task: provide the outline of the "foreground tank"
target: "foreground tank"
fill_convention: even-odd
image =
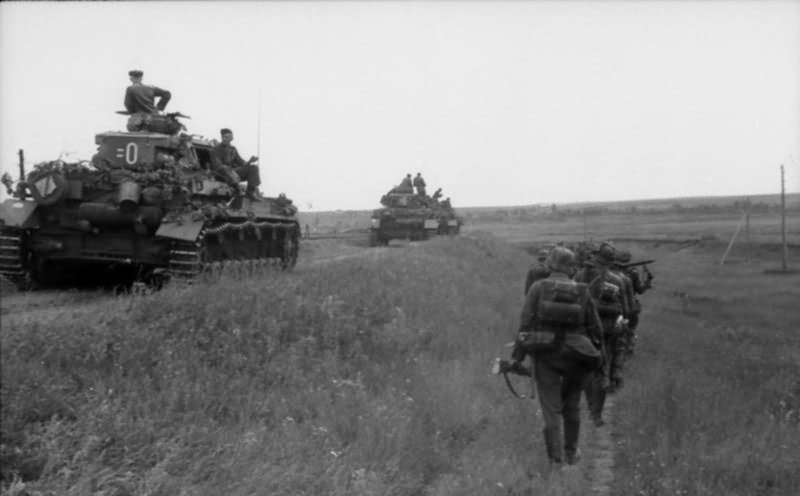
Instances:
[[[241,196],[239,190],[209,172],[211,143],[193,136],[144,131],[132,132],[107,132],[96,135],[98,151],[91,162],[71,163],[56,161],[40,164],[18,184],[12,198],[0,204],[0,274],[23,288],[36,283],[46,284],[78,282],[90,277],[102,281],[113,277],[159,285],[168,280],[191,281],[202,274],[221,270],[230,266],[247,270],[270,266],[290,269],[297,261],[300,231],[295,208],[285,196],[254,203]],[[4,182],[10,187],[8,176]]]
[[[381,201],[384,207],[373,211],[371,218],[371,225],[369,233],[369,246],[387,245],[391,239],[405,239],[413,241],[426,240],[439,235],[452,235],[460,233],[461,219],[455,215],[453,209],[429,197],[422,197],[415,194],[392,191],[384,196]]]

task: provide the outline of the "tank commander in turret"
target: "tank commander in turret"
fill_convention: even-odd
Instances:
[[[164,110],[171,98],[171,92],[151,85],[145,85],[142,83],[143,71],[139,70],[132,70],[128,73],[132,84],[127,87],[124,102],[126,110],[131,114],[156,114]],[[157,103],[155,101],[156,97],[159,99]]]
[[[257,187],[261,184],[259,169],[256,163],[258,158],[253,155],[247,163],[242,159],[237,150],[231,143],[233,139],[233,132],[227,128],[222,128],[220,132],[222,141],[212,148],[210,155],[212,171],[223,177],[228,184],[237,189],[240,181],[247,181],[245,196],[253,201],[264,201]]]

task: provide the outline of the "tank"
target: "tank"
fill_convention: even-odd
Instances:
[[[69,163],[59,160],[39,164],[25,176],[23,154],[20,150],[20,180],[16,186],[8,175],[2,179],[12,197],[0,204],[0,274],[25,289],[37,284],[67,283],[90,274],[101,275],[119,273],[131,280],[159,285],[168,280],[189,282],[204,274],[217,272],[230,266],[247,270],[270,266],[286,269],[293,267],[297,261],[300,232],[296,206],[284,195],[253,202],[242,195],[239,188],[210,169],[210,152],[214,143],[201,137],[184,133],[167,134],[151,128],[138,131],[112,131],[99,133],[94,137],[99,149],[91,161]]]
[[[397,187],[382,197],[381,202],[383,208],[373,210],[371,217],[371,225],[369,231],[369,246],[376,246],[387,245],[391,239],[405,239],[413,241],[427,240],[438,235],[454,235],[459,233],[463,220],[457,216],[449,202],[440,202],[436,199],[407,192],[400,192]]]

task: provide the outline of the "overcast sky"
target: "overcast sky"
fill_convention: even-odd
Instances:
[[[30,166],[71,152],[68,158],[87,159],[95,152],[94,133],[124,129],[123,98],[130,68],[144,70],[144,82],[170,90],[174,96],[167,109],[192,116],[186,123],[191,133],[217,138],[221,126],[234,129],[234,143],[245,158],[260,152],[264,192],[271,196],[284,192],[305,210],[362,209],[378,208],[381,195],[408,173],[422,172],[431,190],[440,186],[456,207],[779,192],[779,165],[786,165],[788,191],[800,191],[800,1],[635,1],[242,2],[0,3],[0,165],[16,175],[17,149],[24,148]]]

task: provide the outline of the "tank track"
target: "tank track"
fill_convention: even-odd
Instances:
[[[30,271],[26,268],[24,262],[23,239],[23,231],[18,229],[3,228],[0,232],[0,274],[21,289],[26,289],[30,286],[31,276]]]
[[[170,251],[167,269],[171,280],[178,283],[188,284],[200,278],[217,278],[226,273],[240,276],[254,274],[270,270],[287,270],[294,266],[297,259],[299,228],[296,224],[249,220],[241,223],[226,223],[220,226],[203,228],[196,241],[175,241]],[[216,259],[206,248],[206,237],[210,235],[224,235],[236,234],[241,238],[245,228],[251,228],[260,241],[264,229],[294,231],[293,235],[284,236],[284,244],[281,257],[267,257],[240,259]]]

